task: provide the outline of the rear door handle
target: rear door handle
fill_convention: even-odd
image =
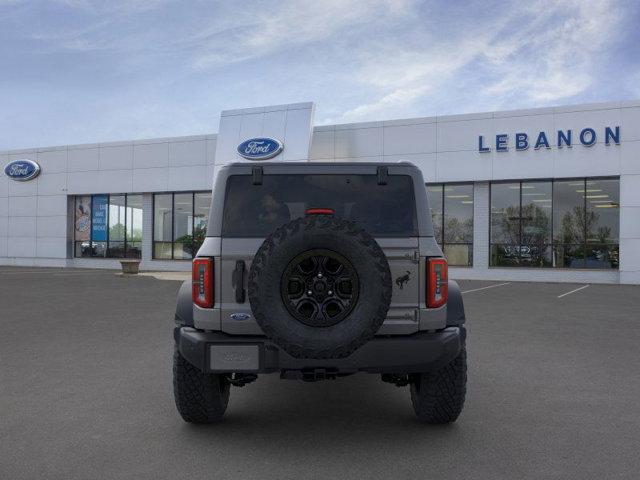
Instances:
[[[235,290],[235,297],[236,303],[244,303],[245,301],[244,277],[245,275],[245,262],[242,260],[238,260],[232,277],[233,283]]]

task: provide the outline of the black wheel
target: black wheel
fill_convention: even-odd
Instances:
[[[253,259],[249,275],[248,296],[256,320],[266,334],[291,355],[301,358],[338,358],[347,356],[373,337],[384,321],[390,304],[392,291],[389,266],[383,251],[372,237],[354,222],[323,215],[310,215],[293,221],[279,228],[267,237]]]
[[[435,424],[451,423],[455,421],[462,411],[465,399],[467,374],[466,349],[464,344],[461,351],[453,361],[438,371],[410,375],[411,387],[411,399],[415,413],[420,420],[426,423]]]
[[[230,386],[228,381],[223,375],[213,374],[205,374],[185,360],[175,348],[173,362],[173,375],[174,395],[176,406],[183,420],[190,423],[212,423],[219,422],[222,418],[228,405]]]
[[[323,249],[307,250],[296,256],[287,266],[282,276],[281,285],[281,295],[286,308],[295,319],[309,326],[324,327],[337,324],[352,312],[357,302],[359,291],[359,282],[357,273],[349,261],[342,255],[334,251]]]

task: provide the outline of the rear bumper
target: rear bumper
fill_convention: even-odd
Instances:
[[[176,327],[174,333],[177,346],[182,356],[201,371],[213,373],[267,373],[287,371],[305,371],[322,370],[338,374],[359,372],[402,374],[437,370],[451,361],[457,356],[465,340],[466,332],[465,327],[450,327],[437,332],[424,332],[403,336],[377,337],[362,346],[348,357],[337,359],[302,359],[293,357],[265,337],[230,335],[218,332],[205,332],[189,327]]]

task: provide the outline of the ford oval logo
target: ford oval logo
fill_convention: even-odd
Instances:
[[[251,315],[246,313],[234,313],[230,314],[230,316],[231,319],[237,321],[243,321],[247,320],[251,318]]]
[[[237,147],[238,153],[243,157],[250,160],[265,160],[277,156],[283,149],[283,145],[280,141],[270,138],[254,138],[246,140]]]
[[[41,170],[39,164],[31,160],[25,159],[13,161],[6,165],[4,171],[7,176],[13,180],[20,181],[27,181],[37,177]]]

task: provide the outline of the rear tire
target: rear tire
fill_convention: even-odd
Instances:
[[[411,387],[411,399],[415,413],[420,421],[430,424],[444,424],[456,421],[463,408],[466,392],[467,371],[466,348],[464,344],[457,357],[450,363],[438,371],[410,375]]]
[[[230,385],[225,376],[217,374],[207,374],[202,372],[187,361],[176,348],[173,359],[173,378],[174,394],[176,406],[183,420],[190,423],[206,424],[220,422],[227,408],[229,397]]]

